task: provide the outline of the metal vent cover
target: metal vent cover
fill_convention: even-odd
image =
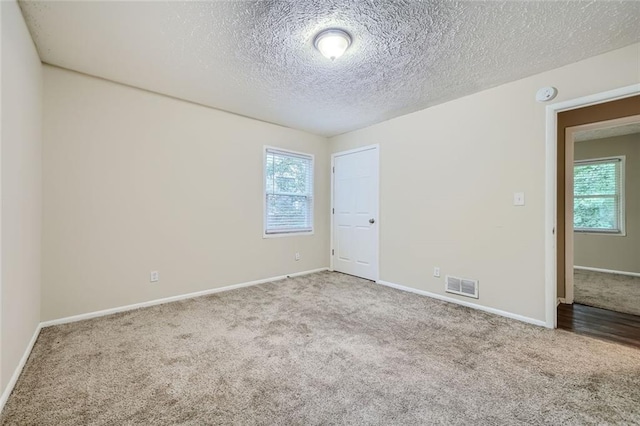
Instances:
[[[470,279],[462,278],[447,275],[445,282],[445,290],[446,292],[474,298],[478,299],[478,280],[474,280]]]

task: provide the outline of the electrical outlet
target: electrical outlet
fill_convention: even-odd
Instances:
[[[157,271],[151,271],[150,276],[150,282],[158,282],[159,280],[159,272]]]
[[[440,277],[440,268],[438,267],[434,267],[433,276],[436,277]]]
[[[296,252],[295,255],[295,260],[298,261],[299,261],[301,257],[299,252]]]

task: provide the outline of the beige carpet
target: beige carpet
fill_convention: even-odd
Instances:
[[[640,277],[606,273],[576,269],[574,272],[574,302],[577,303],[630,314],[640,315]]]
[[[44,329],[0,420],[5,425],[253,424],[276,425],[322,424],[472,424],[477,425],[572,424],[639,424],[640,416],[640,350],[561,331],[549,330],[382,286],[337,273],[326,272],[195,299]]]

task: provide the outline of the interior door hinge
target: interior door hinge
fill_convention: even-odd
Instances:
[[[334,255],[334,249],[332,249],[332,255]]]
[[[332,172],[335,173],[335,167],[332,167]]]
[[[335,214],[335,210],[336,209],[332,208],[332,214]]]

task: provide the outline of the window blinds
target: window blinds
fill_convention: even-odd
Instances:
[[[578,161],[574,163],[574,230],[582,231],[621,232],[622,206],[622,196],[621,192],[622,180],[622,158],[609,158],[600,160]]]
[[[272,234],[302,232],[313,232],[313,156],[295,153],[270,148],[266,148],[265,157],[265,234]]]

